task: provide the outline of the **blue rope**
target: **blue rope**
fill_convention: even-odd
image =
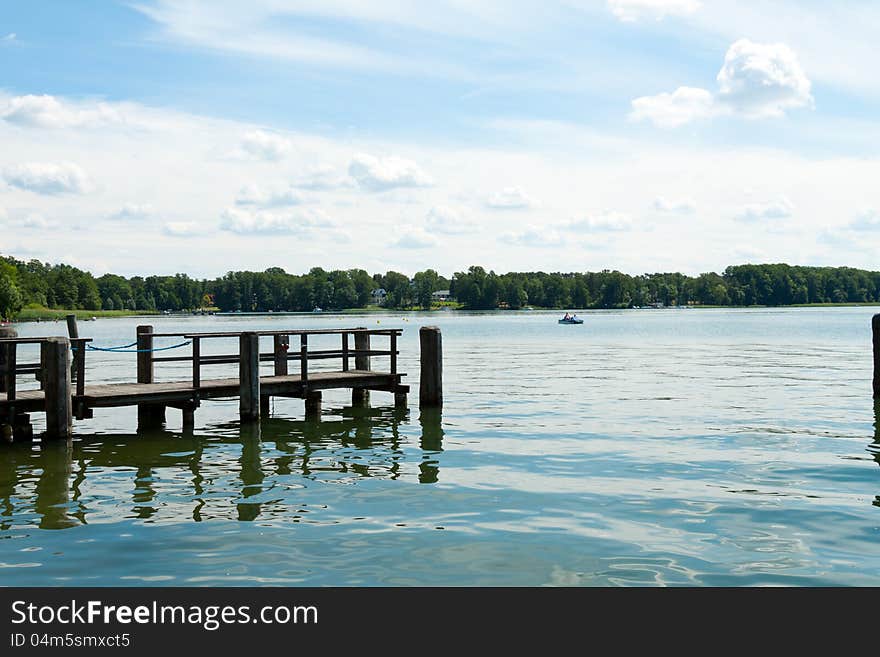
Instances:
[[[87,349],[91,350],[115,353],[148,353],[169,350],[184,347],[191,344],[191,341],[186,341],[178,344],[165,347],[148,349],[132,349],[121,347],[102,348],[87,344]]]
[[[137,345],[137,341],[129,344],[120,346],[99,348],[91,346],[92,345],[87,345],[87,348],[96,349],[103,351],[117,351],[121,350],[128,349]],[[73,347],[74,349],[77,347]]]

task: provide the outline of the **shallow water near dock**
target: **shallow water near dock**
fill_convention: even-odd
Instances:
[[[204,402],[196,412],[195,433],[183,435],[179,410],[168,409],[165,429],[136,432],[136,409],[96,409],[94,419],[76,422],[72,444],[0,445],[0,583],[12,586],[471,585],[880,585],[880,450],[871,391],[871,307],[775,309],[677,309],[583,312],[584,325],[557,325],[560,313],[530,312],[124,318],[80,323],[80,334],[103,346],[131,343],[138,324],[154,324],[156,332],[266,330],[345,327],[404,328],[398,367],[412,389],[409,411],[395,411],[391,394],[374,391],[370,408],[352,408],[348,391],[325,391],[321,421],[305,420],[302,399],[273,399],[271,415],[256,426],[239,424],[237,399]],[[439,325],[443,332],[445,404],[442,413],[418,411],[418,326]],[[88,352],[88,381],[134,381],[135,354]],[[20,336],[65,335],[62,322],[17,325]],[[188,365],[156,366],[159,380],[188,379]],[[216,367],[217,374],[234,375],[234,366]],[[375,358],[374,369],[387,369],[387,359]]]

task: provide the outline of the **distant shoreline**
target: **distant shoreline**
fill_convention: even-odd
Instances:
[[[781,305],[777,306],[757,305],[748,306],[714,305],[673,306],[656,308],[646,307],[612,308],[546,308],[538,307],[515,309],[498,309],[434,308],[427,310],[421,308],[399,309],[388,309],[380,307],[358,308],[322,311],[318,313],[305,311],[254,312],[192,312],[176,311],[167,314],[159,311],[136,311],[110,310],[28,309],[23,310],[13,323],[37,323],[63,321],[68,314],[75,314],[80,322],[95,319],[139,317],[160,317],[175,318],[213,316],[226,317],[316,316],[325,315],[367,315],[379,313],[475,313],[526,313],[534,311],[541,312],[581,312],[627,310],[653,310],[752,309],[771,308],[776,309],[799,308],[852,307],[880,307],[880,302],[848,302],[840,303],[831,302],[825,303]]]

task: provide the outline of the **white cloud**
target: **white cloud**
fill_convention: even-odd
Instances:
[[[417,229],[409,229],[394,243],[397,247],[409,249],[421,249],[428,248],[438,245],[437,239],[421,230]]]
[[[433,184],[432,180],[415,162],[394,156],[379,158],[363,153],[359,153],[352,158],[348,171],[350,176],[363,188],[373,191],[383,191],[403,187],[426,187]]]
[[[668,128],[673,128],[695,120],[710,117],[716,110],[715,101],[711,93],[704,89],[689,87],[680,87],[671,93],[663,93],[653,96],[645,96],[637,98],[631,101],[632,110],[629,116],[632,120],[649,120],[659,127]]]
[[[301,193],[291,187],[281,188],[260,188],[258,185],[252,184],[242,188],[235,200],[236,205],[266,207],[280,207],[296,205],[302,203],[304,199]]]
[[[671,214],[692,214],[696,208],[695,202],[689,198],[670,199],[663,196],[658,196],[653,203],[654,209],[660,212]]]
[[[426,229],[431,232],[452,235],[472,233],[477,229],[477,225],[472,220],[468,218],[459,210],[450,206],[440,205],[434,207],[428,212],[425,223]]]
[[[247,158],[266,161],[279,161],[291,150],[291,142],[280,135],[258,129],[247,132],[241,138],[238,151],[234,155]]]
[[[498,238],[501,242],[518,246],[539,247],[551,247],[553,248],[565,246],[565,241],[557,230],[534,225],[528,225],[524,230],[505,233]]]
[[[123,221],[137,221],[144,220],[152,216],[154,212],[153,206],[149,204],[144,204],[126,203],[117,211],[110,215],[111,219]]]
[[[3,171],[3,178],[8,185],[21,189],[44,195],[77,194],[82,194],[90,190],[92,185],[85,171],[77,165],[69,162],[51,163],[43,163],[33,162],[8,166]]]
[[[608,7],[617,18],[625,22],[633,22],[645,18],[652,18],[656,20],[661,20],[667,16],[686,16],[694,13],[702,7],[700,0],[607,0]]]
[[[204,227],[196,222],[185,222],[169,222],[165,223],[162,230],[163,234],[173,237],[193,237],[205,234]]]
[[[858,215],[849,225],[848,227],[853,230],[863,232],[867,232],[880,231],[880,212],[873,210],[866,210]]]
[[[350,177],[339,173],[335,167],[325,164],[321,164],[307,167],[302,175],[294,180],[294,186],[303,189],[318,191],[324,191],[338,189],[353,186],[354,182]]]
[[[44,230],[57,227],[58,226],[57,222],[50,221],[41,215],[39,214],[30,214],[26,217],[17,223],[17,225],[23,228],[35,230]]]
[[[719,87],[718,99],[736,113],[755,118],[782,116],[787,109],[812,106],[811,83],[805,74],[795,53],[785,44],[765,44],[755,43],[747,39],[740,39],[730,46],[726,54],[724,64],[717,76]]]
[[[659,127],[674,128],[699,119],[729,114],[753,119],[784,116],[786,110],[813,106],[810,81],[806,76],[794,52],[785,44],[762,44],[740,39],[729,47],[722,67],[717,76],[719,91],[714,96],[709,90],[692,87],[680,87],[673,92],[636,98],[631,102],[632,110],[629,116],[634,120],[649,120]]]
[[[490,208],[499,209],[526,209],[538,206],[538,201],[534,198],[518,187],[506,187],[500,191],[493,193],[489,198],[486,203]]]
[[[765,203],[756,203],[745,205],[735,218],[740,221],[752,222],[757,221],[783,219],[791,217],[794,210],[794,205],[786,196],[780,196],[777,200]]]
[[[334,225],[324,214],[316,210],[307,210],[277,213],[265,211],[250,211],[233,208],[228,208],[222,213],[219,226],[221,230],[242,235],[269,235],[305,233],[315,228],[328,228]]]
[[[632,219],[627,215],[622,213],[606,211],[600,214],[589,216],[583,219],[572,221],[562,227],[568,230],[596,232],[620,232],[630,230],[633,226]]]
[[[0,118],[8,122],[28,127],[50,128],[93,127],[124,122],[125,118],[119,108],[102,102],[81,106],[68,102],[63,102],[50,95],[25,95],[9,98],[0,111]]]
[[[8,34],[1,38],[0,37],[0,41],[5,42],[10,42],[15,41],[17,37],[16,33],[8,33]]]

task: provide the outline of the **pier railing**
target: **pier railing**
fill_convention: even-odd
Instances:
[[[137,351],[138,355],[138,383],[154,383],[154,365],[164,363],[191,363],[193,388],[198,389],[202,381],[202,366],[230,364],[242,364],[250,348],[245,346],[244,336],[255,336],[258,347],[260,337],[273,337],[273,351],[259,351],[256,357],[257,363],[270,362],[274,363],[274,375],[279,376],[289,375],[289,361],[300,361],[300,380],[306,385],[309,377],[309,361],[340,359],[342,372],[350,371],[353,358],[355,370],[369,371],[371,357],[390,357],[389,374],[397,375],[398,338],[402,333],[402,329],[371,329],[363,328],[221,332],[203,332],[153,333],[150,326],[138,327]],[[153,344],[154,338],[180,338],[190,343],[190,353],[178,356],[156,356]],[[217,354],[202,354],[203,341],[238,338],[239,342],[239,353]],[[340,347],[329,349],[309,349],[309,336],[340,335]],[[371,340],[375,335],[389,338],[389,349],[371,349]],[[291,338],[299,337],[299,349],[291,348]]]

